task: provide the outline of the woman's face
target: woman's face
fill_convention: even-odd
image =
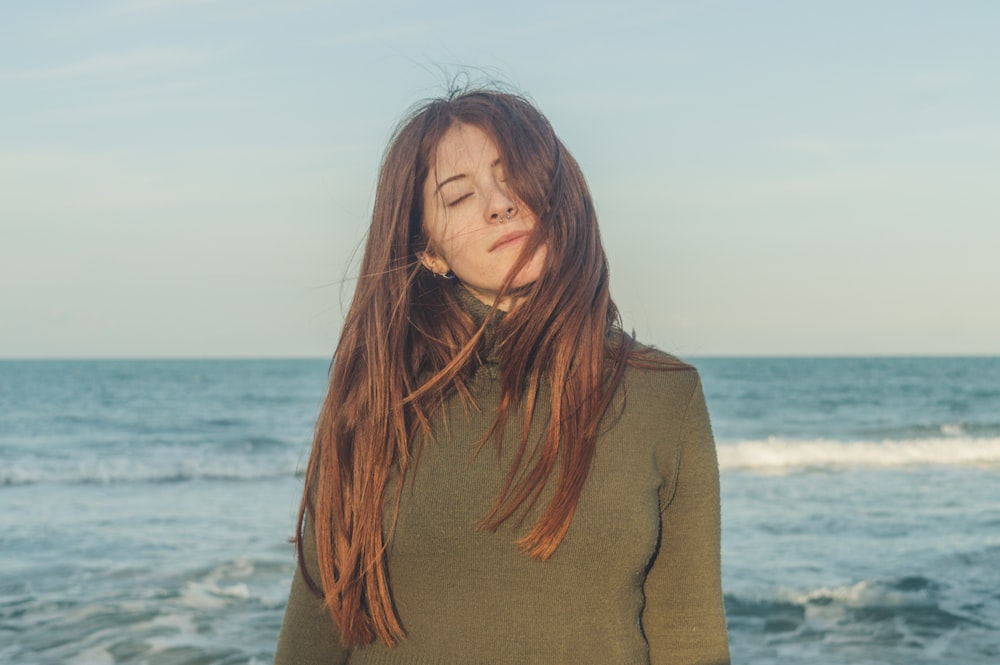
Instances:
[[[423,226],[429,237],[429,247],[419,257],[426,268],[440,275],[452,271],[469,291],[482,302],[492,305],[526,241],[537,225],[536,216],[507,188],[495,143],[485,132],[472,125],[454,124],[442,137],[432,158],[428,176],[423,186]],[[541,274],[546,253],[543,245],[515,276],[512,287],[524,286],[536,281]],[[500,310],[511,310],[516,304],[516,298],[506,297],[497,305]]]

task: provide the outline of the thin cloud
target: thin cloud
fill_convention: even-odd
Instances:
[[[52,67],[0,72],[0,80],[9,81],[26,81],[103,75],[157,69],[171,69],[202,64],[220,57],[221,51],[153,50],[95,56],[69,63]]]
[[[111,8],[109,13],[118,15],[133,14],[137,14],[209,4],[218,4],[221,0],[124,0]]]
[[[332,171],[332,156],[341,153],[372,152],[372,147],[349,144],[316,145],[311,143],[284,147],[193,148],[181,146],[169,149],[40,149],[0,150],[0,180],[7,188],[0,200],[0,219],[36,218],[73,219],[74,215],[105,212],[149,210],[168,205],[207,206],[229,204],[238,199],[243,204],[293,205],[325,198],[332,180],[351,182],[351,187],[363,187],[362,178],[356,174]]]
[[[917,135],[919,139],[936,143],[984,147],[1000,145],[1000,125],[981,125],[977,126],[954,127],[933,131],[924,132]]]
[[[871,147],[871,142],[866,142],[855,140],[850,140],[826,136],[797,136],[778,139],[774,144],[776,149],[785,152],[801,153],[819,157],[841,157]]]
[[[975,82],[972,76],[965,72],[934,71],[906,75],[900,78],[905,87],[915,92],[941,92],[969,86]]]
[[[370,30],[358,31],[332,37],[325,43],[334,44],[352,44],[377,41],[383,41],[420,34],[427,31],[429,24],[425,22],[419,22],[410,24]]]
[[[286,0],[280,3],[273,2],[251,3],[244,0],[237,2],[230,0],[123,0],[108,9],[106,13],[112,16],[140,16],[144,14],[157,14],[174,10],[182,10],[207,6],[223,7],[228,17],[250,17],[292,13],[329,5],[329,0]]]

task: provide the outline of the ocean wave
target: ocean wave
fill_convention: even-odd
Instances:
[[[845,441],[822,439],[802,440],[771,437],[765,440],[752,440],[718,445],[719,466],[723,470],[749,470],[779,472],[798,469],[821,468],[950,466],[1000,467],[1000,437],[948,437],[876,441]]]
[[[968,422],[952,420],[942,420],[935,422],[913,423],[890,425],[876,427],[866,427],[858,430],[858,436],[873,440],[904,440],[930,438],[988,438],[1000,436],[1000,422],[987,421]]]
[[[24,665],[59,663],[69,665],[100,665],[123,662],[148,663],[268,663],[287,595],[287,584],[295,566],[290,547],[281,562],[248,556],[190,571],[188,556],[161,567],[157,565],[121,580],[112,578],[113,557],[92,565],[84,583],[64,583],[45,592],[29,584],[17,605],[0,595],[0,616],[5,620],[0,629],[0,663]]]
[[[955,592],[943,584],[925,576],[916,575],[889,579],[874,579],[837,587],[824,587],[803,591],[786,591],[769,598],[749,598],[727,593],[725,600],[731,631],[769,634],[775,640],[787,643],[828,639],[844,642],[854,639],[871,641],[874,637],[883,644],[902,643],[927,649],[940,640],[954,635],[957,629],[991,630],[992,626],[981,618],[960,608],[962,604],[949,597]]]
[[[70,461],[31,458],[13,462],[0,469],[0,488],[48,483],[74,485],[95,484],[188,482],[196,480],[249,481],[300,475],[304,472],[304,466],[298,459],[272,460],[268,464],[256,459],[252,464],[244,460],[224,459],[186,459],[137,461],[132,459],[112,458]]]

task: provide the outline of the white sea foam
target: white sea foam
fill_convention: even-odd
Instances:
[[[88,458],[82,459],[45,459],[29,458],[12,461],[0,470],[0,487],[38,484],[39,483],[78,484],[85,483],[110,484],[122,482],[172,482],[199,479],[224,480],[252,480],[292,475],[302,470],[298,457],[249,461],[223,458],[182,459],[178,458],[137,460],[125,457]]]
[[[811,468],[894,467],[919,466],[970,466],[993,467],[1000,466],[1000,438],[981,438],[949,436],[939,438],[875,441],[843,441],[823,439],[801,440],[772,437],[765,440],[751,440],[719,445],[718,450],[720,469],[725,470],[739,469],[772,472]]]
[[[171,649],[188,647],[193,639],[197,636],[197,629],[191,617],[174,614],[157,616],[153,621],[142,624],[138,627],[141,633],[147,634],[151,631],[154,632],[143,640],[149,649],[149,655],[156,655]]]
[[[851,608],[860,608],[872,606],[893,607],[920,605],[931,605],[935,603],[931,597],[937,587],[931,583],[915,585],[911,588],[878,580],[865,580],[851,585],[834,587],[822,587],[811,591],[790,594],[788,600],[797,605],[826,607],[835,604]]]
[[[250,590],[246,583],[238,582],[226,584],[234,578],[245,578],[253,574],[254,568],[253,562],[246,558],[240,558],[212,569],[201,579],[197,581],[190,581],[186,583],[178,603],[183,606],[197,608],[215,608],[222,607],[235,600],[245,600],[251,597]]]
[[[958,437],[966,434],[962,425],[957,423],[948,423],[941,425],[940,430],[943,435],[950,437]]]
[[[73,656],[67,661],[67,665],[114,665],[115,659],[105,646],[95,646],[83,649]]]
[[[213,609],[223,607],[234,600],[244,600],[250,597],[249,587],[244,583],[239,583],[227,586],[221,586],[213,582],[198,583],[189,581],[185,586],[178,601],[179,606],[204,609]]]
[[[788,601],[804,609],[802,634],[824,634],[830,643],[848,644],[869,640],[874,633],[891,642],[920,648],[923,653],[939,657],[947,651],[962,625],[978,623],[961,611],[956,613],[948,609],[947,593],[941,585],[922,577],[908,577],[891,580],[867,580],[845,586],[819,588],[811,591],[790,593],[786,597]]]

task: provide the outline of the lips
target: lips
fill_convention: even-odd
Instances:
[[[508,233],[502,236],[495,242],[491,245],[488,251],[492,252],[511,244],[515,243],[528,236],[530,232],[524,231],[518,231],[514,232]]]

